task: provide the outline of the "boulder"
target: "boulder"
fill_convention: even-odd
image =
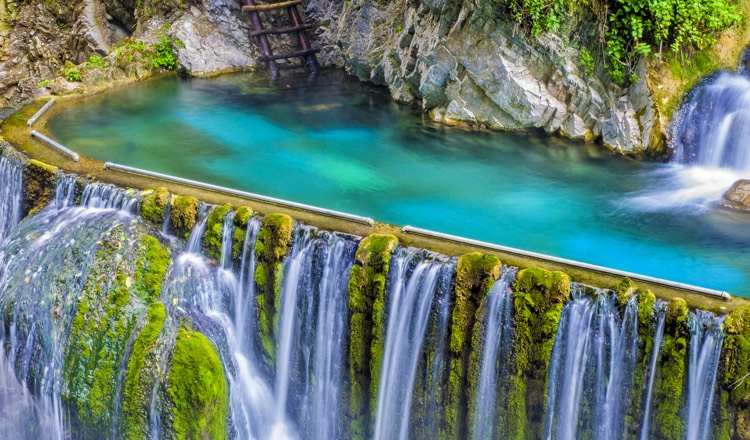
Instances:
[[[750,211],[750,180],[741,179],[734,183],[730,189],[723,195],[723,205],[729,208],[746,211]]]

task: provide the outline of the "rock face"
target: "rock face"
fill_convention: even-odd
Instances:
[[[320,22],[324,62],[344,66],[360,79],[387,86],[397,101],[420,104],[436,121],[508,130],[542,129],[568,137],[588,140],[601,139],[605,145],[622,152],[641,153],[659,148],[662,137],[659,130],[651,130],[657,117],[644,76],[627,90],[615,85],[604,71],[590,72],[581,66],[579,50],[564,42],[560,36],[548,33],[533,37],[518,29],[511,23],[498,19],[481,4],[463,0],[421,0],[391,1],[384,6],[376,2],[341,2],[329,0],[313,0],[307,11]]]
[[[723,203],[725,207],[746,211],[750,211],[750,180],[739,180],[732,185],[732,186],[723,196],[724,198]]]

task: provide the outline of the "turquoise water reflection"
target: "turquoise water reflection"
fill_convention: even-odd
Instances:
[[[96,158],[366,216],[394,224],[411,225],[654,276],[750,296],[750,239],[748,218],[690,203],[649,211],[637,207],[632,196],[671,185],[675,172],[669,165],[637,162],[614,156],[599,148],[540,135],[467,132],[433,125],[412,108],[395,105],[382,89],[362,84],[334,71],[313,80],[294,78],[270,87],[265,79],[244,74],[207,80],[168,78],[96,98],[67,110],[49,123],[51,134],[73,149]]]

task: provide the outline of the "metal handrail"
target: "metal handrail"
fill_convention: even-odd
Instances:
[[[31,136],[39,139],[47,143],[60,151],[70,157],[77,162],[79,161],[79,154],[69,149],[58,142],[36,131],[37,130],[31,130]]]

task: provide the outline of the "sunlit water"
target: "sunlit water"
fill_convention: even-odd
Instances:
[[[750,218],[711,207],[738,175],[713,170],[634,161],[614,156],[600,148],[542,135],[471,132],[435,126],[413,108],[392,104],[386,92],[334,72],[315,79],[288,77],[273,87],[263,78],[243,74],[207,80],[169,78],[110,93],[68,109],[49,123],[53,136],[79,152],[101,159],[352,213],[400,225],[407,224],[463,236],[750,296]]]

